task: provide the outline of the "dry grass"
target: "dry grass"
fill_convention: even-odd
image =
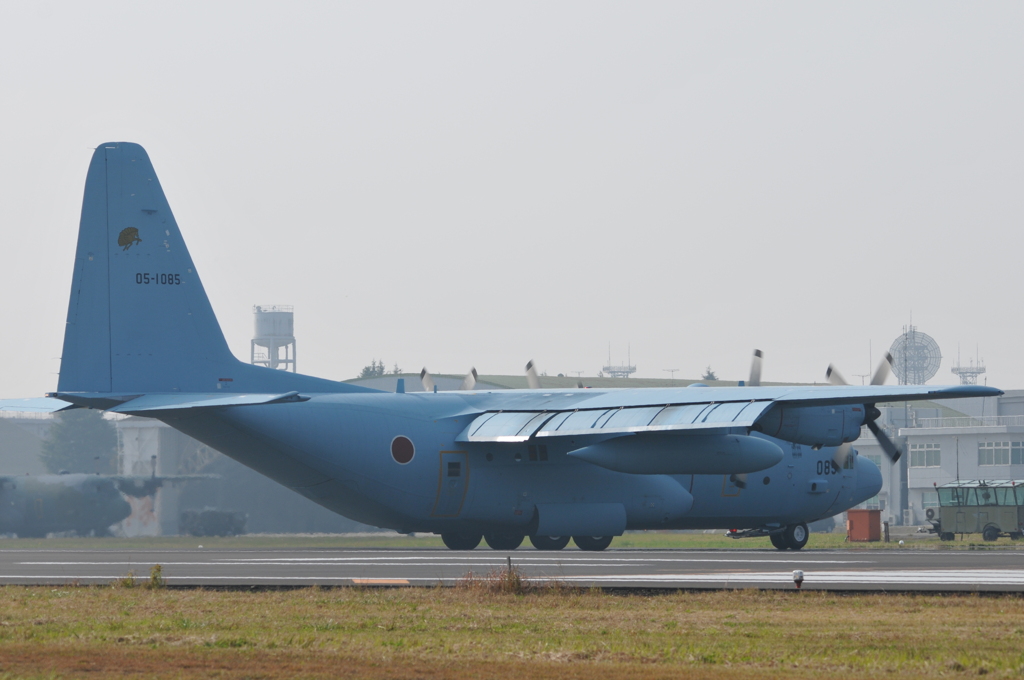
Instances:
[[[722,678],[921,677],[1018,676],[1024,668],[1024,599],[1010,596],[841,594],[749,591],[620,595],[550,585],[531,585],[505,570],[484,577],[468,578],[457,588],[415,589],[344,588],[254,592],[95,587],[0,587],[0,678],[87,676],[268,678],[293,677],[466,678],[667,678],[671,677]]]

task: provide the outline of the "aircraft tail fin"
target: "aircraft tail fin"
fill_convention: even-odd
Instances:
[[[95,150],[87,175],[58,387],[58,392],[135,394],[155,392],[284,392],[292,390],[315,392],[363,391],[356,386],[241,363],[231,353],[145,149],[135,143],[105,143]]]

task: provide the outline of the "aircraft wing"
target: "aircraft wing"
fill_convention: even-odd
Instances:
[[[587,435],[616,435],[665,432],[710,434],[752,427],[774,404],[781,404],[787,407],[809,407],[992,396],[1003,394],[999,389],[982,386],[931,387],[927,386],[832,386],[806,387],[752,387],[608,390],[591,396],[568,393],[557,395],[555,389],[543,396],[533,393],[534,408],[529,408],[531,399],[512,400],[501,409],[489,409],[475,418],[456,440],[463,442],[523,442],[533,438],[579,437]]]
[[[114,482],[120,492],[133,497],[144,497],[152,495],[159,488],[168,483],[172,483],[219,478],[219,475],[211,474],[192,474],[187,475],[145,476],[120,475],[108,477]]]

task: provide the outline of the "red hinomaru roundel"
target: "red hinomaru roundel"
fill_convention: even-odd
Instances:
[[[409,438],[400,435],[395,437],[391,443],[391,454],[394,460],[400,464],[408,464],[413,458],[415,453],[415,449],[413,444]]]

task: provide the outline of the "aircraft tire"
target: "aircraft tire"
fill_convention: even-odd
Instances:
[[[517,549],[522,543],[525,537],[523,534],[505,533],[488,533],[484,535],[484,539],[489,547],[495,550],[508,551]]]
[[[580,550],[589,551],[601,551],[607,548],[611,543],[614,537],[610,536],[598,537],[600,536],[572,536],[574,542]]]
[[[560,550],[567,546],[570,540],[570,536],[542,536],[530,535],[530,541],[535,548],[539,550],[548,550],[546,551]]]
[[[483,537],[482,534],[469,534],[447,533],[442,533],[441,536],[445,546],[452,550],[473,550],[478,546]]]
[[[789,549],[796,550],[802,549],[807,543],[809,536],[809,531],[806,523],[787,525],[784,533],[784,537]]]
[[[782,532],[775,533],[769,534],[770,541],[775,548],[779,550],[787,550],[789,547],[785,537]]]

